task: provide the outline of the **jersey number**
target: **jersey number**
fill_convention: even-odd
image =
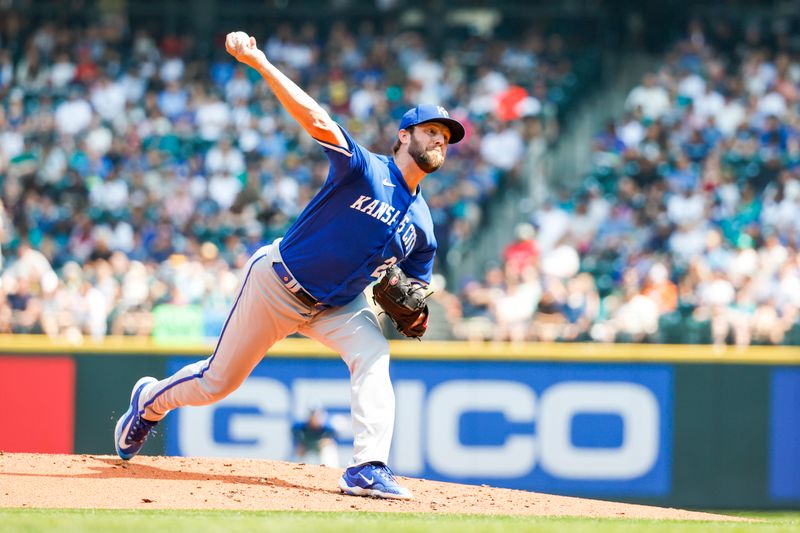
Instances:
[[[397,258],[393,256],[385,261],[384,263],[376,268],[371,275],[374,278],[379,278],[386,270],[392,266],[397,262]]]

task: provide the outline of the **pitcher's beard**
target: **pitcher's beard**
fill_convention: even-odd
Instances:
[[[411,155],[418,167],[426,173],[431,173],[439,169],[443,163],[445,158],[444,155],[436,151],[425,151],[416,140],[412,138],[409,147],[409,155]]]

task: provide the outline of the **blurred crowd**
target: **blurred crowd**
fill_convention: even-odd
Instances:
[[[645,342],[736,344],[800,344],[800,102],[800,52],[786,19],[737,26],[719,18],[706,24],[693,20],[685,38],[672,47],[659,68],[647,73],[627,97],[624,115],[613,120],[594,138],[592,170],[579,190],[562,190],[517,228],[515,241],[506,250],[502,261],[488,269],[484,279],[469,280],[460,287],[462,317],[456,331],[462,337],[480,339]]]
[[[108,16],[94,22],[36,22],[7,9],[0,22],[0,333],[43,333],[55,337],[181,334],[215,336],[234,297],[239,271],[252,251],[282,235],[326,178],[327,162],[322,151],[284,112],[255,72],[240,66],[224,53],[221,34],[212,57],[201,56],[192,35],[158,34],[128,27],[124,16]],[[419,33],[364,22],[353,28],[334,21],[329,27],[283,25],[257,36],[267,56],[328,109],[362,144],[379,153],[388,153],[403,111],[419,103],[441,103],[468,126],[467,140],[453,147],[447,167],[426,179],[424,189],[436,226],[441,272],[449,250],[467,246],[468,240],[480,227],[485,205],[504,182],[518,180],[558,133],[558,119],[578,82],[564,38],[532,31],[508,40],[467,35],[434,56]]]
[[[286,23],[267,33],[261,44],[268,57],[316,98],[363,144],[377,153],[389,151],[401,113],[419,102],[440,102],[467,125],[467,139],[452,149],[446,168],[426,178],[424,191],[433,215],[440,247],[429,337],[509,341],[689,342],[722,344],[800,344],[800,58],[787,23],[737,25],[717,20],[708,23],[692,22],[687,33],[627,96],[625,112],[595,136],[591,172],[578,190],[563,187],[514,230],[514,240],[480,278],[446,281],[448,252],[469,246],[470,237],[480,230],[485,207],[500,187],[528,180],[539,157],[558,136],[559,119],[579,79],[563,37],[532,32],[510,40],[464,37],[434,56],[418,32],[380,29],[373,24],[292,27]],[[48,22],[31,26],[12,11],[0,23],[0,333],[39,333],[70,339],[119,335],[214,337],[235,295],[240,270],[253,250],[282,235],[326,178],[325,155],[279,106],[257,74],[234,63],[219,46],[211,58],[199,55],[192,36],[131,31],[120,16],[72,28]]]

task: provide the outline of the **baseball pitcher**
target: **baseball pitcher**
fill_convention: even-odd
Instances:
[[[115,426],[115,446],[120,458],[131,459],[140,451],[151,429],[172,410],[185,405],[198,406],[216,402],[238,388],[274,343],[297,331],[338,352],[350,370],[354,456],[339,482],[339,489],[346,494],[410,500],[412,493],[400,485],[387,465],[394,421],[395,401],[389,374],[389,348],[363,290],[376,280],[375,297],[403,334],[419,338],[427,326],[426,285],[430,281],[436,245],[431,216],[420,189],[420,182],[444,163],[448,146],[464,138],[464,127],[440,106],[424,105],[409,110],[401,120],[392,156],[377,155],[360,146],[319,104],[269,62],[254,38],[243,32],[231,32],[226,39],[226,50],[237,60],[257,70],[285,109],[321,146],[331,162],[327,180],[283,238],[256,251],[246,265],[237,298],[224,325],[213,354],[209,358],[187,366],[162,381],[144,376],[133,387],[129,408]]]

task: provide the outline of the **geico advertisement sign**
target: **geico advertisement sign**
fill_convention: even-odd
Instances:
[[[430,391],[424,406],[420,401],[419,411],[424,412],[427,425],[427,459],[432,468],[444,474],[455,477],[487,476],[511,478],[521,477],[538,465],[547,473],[565,479],[601,479],[624,480],[637,478],[647,473],[655,464],[659,451],[659,413],[657,400],[652,391],[639,384],[620,382],[601,383],[578,381],[565,381],[545,389],[540,396],[526,384],[510,381],[451,381],[439,385]],[[536,434],[510,434],[501,445],[465,446],[459,441],[461,416],[471,412],[493,412],[501,414],[510,423],[537,424]],[[572,440],[572,426],[577,416],[594,413],[618,416],[622,420],[623,435],[620,445],[606,448],[576,446]],[[422,458],[422,449],[403,448],[402,444],[397,453],[397,468],[420,467]],[[400,388],[418,385],[413,383],[400,383]]]
[[[392,369],[397,408],[391,463],[397,473],[428,478],[572,493],[664,494],[669,488],[668,463],[672,370],[661,366],[447,363],[396,361]],[[322,406],[335,415],[349,414],[350,386],[344,366],[327,361],[266,360],[234,394],[212,406],[177,410],[168,427],[168,453],[195,456],[254,457],[287,460],[292,458],[291,425],[313,406]],[[352,434],[348,424],[338,434],[343,461],[351,452]]]

